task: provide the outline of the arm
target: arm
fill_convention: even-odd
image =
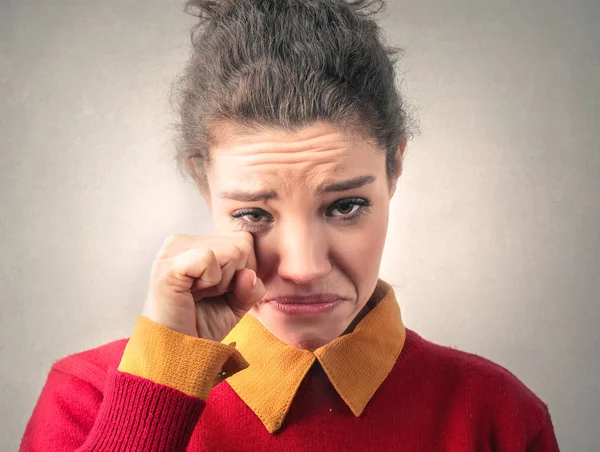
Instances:
[[[134,331],[123,354],[118,370],[112,370],[95,381],[106,380],[106,384],[91,385],[94,376],[79,370],[78,379],[69,373],[52,373],[44,389],[28,425],[21,446],[21,451],[126,451],[177,452],[185,450],[211,389],[222,380],[221,371],[230,376],[249,365],[234,347],[220,342],[246,313],[265,295],[266,289],[255,273],[256,265],[252,234],[241,232],[210,236],[178,234],[166,239],[153,264],[143,316],[138,317]]]
[[[247,363],[233,346],[205,339],[195,338],[178,333],[143,317],[139,317],[118,369],[109,369],[104,390],[100,391],[90,383],[70,374],[52,369],[28,424],[21,445],[20,451],[74,451],[78,452],[99,451],[184,451],[204,406],[210,390],[223,379],[217,376],[224,369],[229,376],[246,367]]]
[[[549,413],[547,413],[546,421],[539,432],[527,446],[527,452],[559,452],[559,446],[555,435],[551,418]]]

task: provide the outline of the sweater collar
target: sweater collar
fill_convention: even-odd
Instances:
[[[287,345],[272,334],[251,314],[246,314],[222,342],[235,342],[237,348],[248,362],[249,367],[229,377],[227,382],[239,396],[256,414],[270,433],[276,432],[282,424],[300,384],[315,360],[319,361],[333,386],[356,417],[360,416],[368,402],[391,370],[401,352],[406,335],[399,308],[392,286],[380,279],[379,283],[385,288],[385,294],[379,303],[359,322],[351,333],[340,336],[329,343],[313,351],[303,350]]]

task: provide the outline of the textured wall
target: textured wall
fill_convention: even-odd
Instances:
[[[597,1],[538,0],[530,1],[433,0],[418,2],[390,2],[383,22],[388,38],[408,51],[402,62],[406,93],[420,122],[421,134],[410,144],[405,171],[394,204],[382,275],[395,285],[407,325],[430,340],[484,355],[510,369],[548,403],[563,450],[593,451],[600,441],[597,425],[600,402],[598,344],[600,340],[599,274],[600,174],[600,83],[600,7]],[[175,232],[208,232],[208,212],[191,184],[182,182],[170,158],[172,132],[168,101],[169,85],[187,56],[189,18],[182,13],[180,1],[2,0],[0,12],[0,261],[1,450],[15,450],[50,366],[55,359],[129,334],[142,305],[152,259],[166,236]]]

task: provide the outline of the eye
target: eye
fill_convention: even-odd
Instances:
[[[349,198],[343,199],[334,202],[325,215],[343,220],[353,220],[364,214],[369,212],[368,208],[370,205],[369,201],[363,198]]]
[[[273,220],[270,214],[262,209],[256,208],[250,208],[246,209],[241,209],[232,213],[232,219],[237,222],[241,224],[242,228],[251,229],[256,229],[262,227],[268,223],[272,222]]]

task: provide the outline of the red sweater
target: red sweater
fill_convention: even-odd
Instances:
[[[407,328],[404,347],[395,365],[359,417],[354,416],[316,362],[303,381],[293,401],[282,428],[274,434],[269,433],[254,413],[224,381],[215,387],[206,401],[189,396],[175,389],[117,370],[126,342],[122,340],[65,358],[54,364],[24,434],[20,451],[294,451],[458,451],[548,451],[559,451],[547,406],[510,372],[482,357],[431,343]]]

